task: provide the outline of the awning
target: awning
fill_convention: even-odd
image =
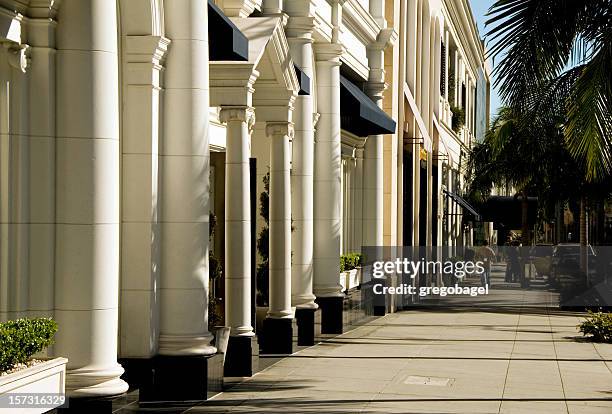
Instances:
[[[311,93],[311,82],[310,78],[307,74],[303,72],[301,68],[295,64],[294,65],[295,71],[297,76],[300,87],[300,89],[298,93],[300,95],[310,95]]]
[[[522,226],[522,217],[523,201],[521,196],[490,196],[487,200],[482,203],[481,212],[482,210],[482,221],[493,222],[495,228],[520,229]],[[534,225],[537,221],[538,197],[528,197],[527,214],[527,221],[530,226]]]
[[[391,118],[381,109],[364,93],[354,84],[343,76],[339,76],[341,85],[340,92],[341,128],[361,137],[372,135],[396,133],[396,122]]]
[[[208,0],[208,22],[209,44],[209,61],[248,61],[248,56],[249,43],[246,37],[235,25],[211,0]]]
[[[480,221],[481,219],[480,215],[477,213],[473,206],[470,205],[467,201],[457,194],[447,190],[443,189],[443,193],[454,201],[465,210],[466,210],[474,217],[476,221]]]

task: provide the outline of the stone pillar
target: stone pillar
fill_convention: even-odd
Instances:
[[[249,162],[250,152],[250,129],[254,123],[254,109],[248,106],[234,107],[221,107],[219,118],[226,124],[225,212],[225,325],[231,328],[225,364],[225,376],[251,376],[253,372],[252,357],[254,332],[252,327],[251,314],[252,301],[251,294],[251,198]]]
[[[28,22],[28,39],[30,43],[29,92],[28,109],[30,142],[29,164],[30,234],[28,250],[29,262],[29,316],[52,316],[54,306],[55,230],[55,153],[56,143],[55,139],[56,129],[56,65],[55,32],[57,24],[55,20],[55,8],[49,4],[42,4],[40,8],[30,9],[30,18]]]
[[[365,143],[363,184],[364,198],[363,218],[364,236],[363,242],[364,246],[383,246],[383,221],[384,217],[383,206],[384,200],[383,177],[384,173],[383,164],[383,144],[384,135],[369,135]],[[370,82],[367,87],[367,91],[374,102],[378,106],[382,109],[383,101],[383,92],[386,85],[382,82]]]
[[[168,48],[169,40],[158,36],[124,36],[123,63],[124,84],[123,99],[124,104],[122,130],[122,191],[121,228],[122,232],[121,257],[120,356],[124,358],[138,358],[137,364],[144,358],[151,358],[156,354],[158,343],[159,312],[160,228],[158,212],[159,190],[158,161],[159,153],[158,148],[160,136],[159,126],[161,94],[160,75],[163,69],[160,63]],[[126,362],[128,376],[132,373],[131,361]]]
[[[289,354],[293,352],[292,339],[292,327],[293,311],[291,305],[291,201],[290,168],[291,158],[290,141],[293,137],[293,125],[289,122],[268,122],[266,126],[266,135],[271,138],[270,147],[270,178],[269,247],[270,252],[269,267],[269,309],[264,324],[264,336],[262,352],[268,354]]]
[[[66,385],[68,394],[73,397],[103,396],[121,394],[129,387],[120,377],[124,370],[117,361],[119,269],[119,87],[117,45],[117,18],[116,3],[103,0],[64,0],[59,11],[57,33],[57,138],[56,242],[55,317],[60,327],[53,353],[69,358]]]
[[[316,132],[314,190],[314,292],[322,312],[322,333],[342,333],[342,320],[343,300],[342,287],[339,282],[339,272],[340,240],[342,232],[342,224],[341,205],[342,201],[341,180],[341,151],[340,92],[340,58],[343,48],[338,43],[315,44],[317,92],[318,96],[317,109],[320,114]]]
[[[298,328],[298,345],[314,345],[314,313],[318,307],[313,291],[313,203],[314,153],[313,98],[311,90],[311,95],[299,95],[294,104],[293,118],[294,122],[294,136],[292,144],[291,195],[293,229],[291,243],[293,253],[291,271],[292,306],[296,306],[296,317]],[[309,78],[313,81],[313,67],[312,32],[314,28],[314,17],[291,17],[286,31],[293,60]]]
[[[217,349],[211,345],[213,337],[208,330],[209,271],[208,267],[210,202],[209,197],[209,140],[208,135],[209,87],[207,8],[202,0],[175,0],[164,3],[165,34],[171,41],[166,62],[163,119],[163,134],[159,151],[161,244],[159,349],[154,372],[154,390],[146,399],[173,401],[206,398],[208,376],[213,364],[219,372],[218,358],[212,358]]]
[[[354,208],[354,220],[355,224],[354,241],[354,245],[360,248],[364,243],[363,232],[364,228],[363,221],[363,208],[364,204],[362,201],[364,198],[364,187],[363,183],[364,173],[364,148],[357,148],[355,151],[355,181],[354,185],[355,197],[356,202]]]
[[[172,41],[167,58],[164,118],[164,134],[160,151],[162,239],[161,256],[161,277],[160,354],[178,356],[215,354],[216,349],[210,345],[212,338],[207,326],[208,280],[209,181],[208,108],[209,103],[208,70],[208,33],[206,24],[207,10],[199,0],[178,0],[166,5],[165,12],[166,34]]]

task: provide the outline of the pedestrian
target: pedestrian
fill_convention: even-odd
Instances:
[[[507,262],[505,282],[512,283],[516,282],[519,276],[519,267],[520,269],[518,248],[515,242],[509,241],[507,245],[506,251],[507,255]]]
[[[495,251],[490,247],[488,241],[484,240],[481,246],[476,250],[475,255],[476,260],[482,261],[484,265],[484,271],[481,275],[481,283],[484,288],[488,285],[491,286],[491,264],[492,260],[496,255]]]

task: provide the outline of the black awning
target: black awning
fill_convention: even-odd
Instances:
[[[295,71],[300,85],[299,95],[310,95],[311,93],[311,81],[309,76],[305,73],[303,71],[300,67],[294,64]]]
[[[522,210],[523,208],[521,196],[490,196],[487,200],[483,202],[481,207],[482,215],[482,221],[493,222],[496,228],[519,229],[522,227]],[[527,221],[530,226],[534,225],[537,220],[537,215],[538,201],[537,197],[528,197],[527,214]]]
[[[467,202],[467,201],[457,194],[443,189],[443,193],[450,198],[470,214],[473,216],[476,221],[481,221],[481,216],[477,212],[474,207]]]
[[[209,45],[209,61],[248,61],[248,39],[244,35],[224,13],[210,0],[208,0],[208,23]]]
[[[396,122],[391,118],[381,109],[364,93],[354,84],[343,76],[340,76],[341,122],[341,127],[346,130],[358,136],[363,137],[371,135],[396,133]]]

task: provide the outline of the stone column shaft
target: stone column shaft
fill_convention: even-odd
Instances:
[[[121,262],[120,357],[125,358],[150,358],[156,354],[159,340],[159,315],[160,229],[158,210],[159,192],[159,153],[158,148],[160,137],[159,125],[161,94],[160,75],[163,69],[160,63],[169,46],[169,39],[157,36],[124,36],[123,63],[124,86],[123,97],[124,104],[122,128],[122,225]]]
[[[292,305],[302,309],[317,309],[313,292],[313,218],[314,134],[313,117],[314,107],[312,90],[310,95],[301,95],[296,98],[293,111],[294,129],[294,137],[292,143],[291,196],[293,229],[291,242],[293,252],[292,263]],[[293,60],[310,79],[314,80],[313,69],[312,31],[314,27],[313,18],[291,18],[287,30],[288,40]]]
[[[364,198],[363,220],[364,228],[364,238],[363,242],[365,246],[382,246],[384,233],[383,223],[384,217],[384,189],[383,184],[384,176],[383,155],[384,145],[383,141],[384,135],[370,135],[366,141],[364,155],[364,174],[363,178]],[[384,82],[372,82],[368,84],[368,92],[373,101],[382,109],[383,105],[383,92],[385,88]],[[371,54],[378,54],[380,58],[384,60],[382,50],[371,51]],[[381,69],[374,69],[374,71],[380,71],[384,73]],[[384,77],[384,74],[377,77]]]
[[[166,35],[172,42],[166,62],[165,83],[164,133],[160,149],[162,241],[161,245],[160,302],[160,340],[159,353],[163,355],[210,355],[217,351],[211,344],[212,336],[208,330],[208,306],[209,280],[208,263],[209,241],[209,140],[208,135],[209,85],[207,8],[201,0],[174,0],[165,4],[165,23]]]
[[[69,395],[74,397],[115,395],[127,391],[128,385],[119,378],[124,371],[117,361],[119,262],[119,88],[117,45],[117,18],[116,3],[103,0],[64,0],[59,11],[57,34],[57,127],[56,257],[55,292],[55,316],[59,326],[54,353],[69,358],[66,385]]]
[[[251,233],[250,182],[249,160],[250,154],[250,135],[249,128],[254,124],[254,113],[253,108],[245,107],[222,107],[220,113],[220,120],[227,125],[226,131],[227,137],[226,142],[225,219],[225,325],[231,328],[230,336],[253,336],[251,316]]]
[[[270,147],[270,232],[269,245],[270,253],[269,276],[269,286],[270,292],[268,318],[293,318],[291,307],[291,201],[290,170],[291,154],[289,142],[293,135],[293,125],[289,123],[267,123],[266,134],[271,138]]]
[[[316,64],[318,103],[317,109],[320,115],[317,126],[315,147],[314,204],[314,290],[317,297],[342,297],[342,287],[339,282],[339,269],[340,241],[342,230],[341,204],[342,200],[341,181],[341,145],[340,104],[339,57],[342,52],[342,46],[335,44],[316,44],[317,60]]]

